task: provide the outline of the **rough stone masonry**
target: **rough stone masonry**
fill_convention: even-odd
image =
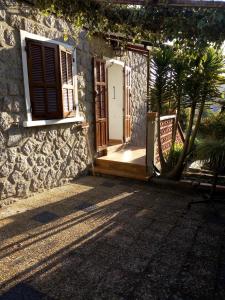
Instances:
[[[94,127],[92,61],[93,55],[113,57],[112,49],[102,40],[97,38],[90,42],[85,38],[85,31],[80,33],[79,42],[73,39],[74,34],[72,26],[63,20],[52,16],[44,16],[36,9],[21,1],[7,0],[1,0],[0,5],[0,205],[13,198],[26,197],[33,193],[65,184],[83,173],[86,173],[94,152]],[[20,40],[20,29],[52,39],[64,41],[65,31],[69,38],[66,43],[77,47],[78,94],[80,110],[90,126],[88,136],[82,127],[75,123],[27,128],[23,128],[23,122],[26,118],[26,114]],[[124,59],[132,68],[132,125],[133,129],[132,144],[141,146],[145,144],[145,105],[144,98],[145,92],[146,62],[144,57],[134,53],[131,53]],[[91,153],[89,153],[87,145],[87,138],[91,146]]]

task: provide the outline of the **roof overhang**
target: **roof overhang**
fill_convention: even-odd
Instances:
[[[177,7],[208,8],[225,8],[225,1],[217,0],[110,0],[110,3],[121,5],[119,4],[130,5],[141,5],[141,6],[145,5],[151,7],[149,6],[168,7]],[[37,0],[23,0],[23,1],[33,5],[37,5]],[[97,2],[102,2],[109,3],[109,0],[93,0]]]
[[[119,34],[112,33],[110,34],[103,34],[103,38],[111,43],[112,47],[114,44],[119,45],[124,45],[125,49],[129,51],[135,52],[145,56],[147,56],[149,52],[149,47],[153,46],[152,45],[150,42],[146,41],[141,41],[137,43],[133,43],[131,38],[125,37]],[[97,35],[99,34],[97,33],[96,33]]]
[[[220,0],[169,0],[147,0],[149,1],[143,0],[111,0],[110,2],[113,4],[117,4],[136,5],[159,6],[164,7],[187,7],[206,8],[225,8],[225,2]],[[103,2],[108,2],[110,1],[102,0],[96,0],[94,1]]]

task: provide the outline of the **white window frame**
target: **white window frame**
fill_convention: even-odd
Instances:
[[[24,86],[25,96],[26,108],[27,120],[23,122],[23,126],[26,127],[43,126],[50,125],[67,123],[82,122],[85,120],[81,115],[80,117],[78,101],[77,80],[77,69],[76,50],[73,46],[57,41],[53,40],[34,34],[27,32],[23,30],[20,30],[21,45],[22,55],[22,64],[23,68]],[[32,120],[31,105],[29,85],[29,80],[27,62],[26,42],[25,38],[28,38],[39,41],[42,41],[59,45],[61,45],[69,50],[73,52],[73,74],[75,94],[74,97],[75,112],[75,116],[73,117],[49,120],[35,120],[37,121]]]

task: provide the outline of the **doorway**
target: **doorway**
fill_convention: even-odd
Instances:
[[[131,68],[125,65],[123,62],[112,59],[100,59],[94,58],[94,96],[95,118],[95,125],[96,145],[97,157],[95,160],[94,172],[96,173],[113,175],[144,180],[148,180],[148,175],[146,169],[146,148],[132,146],[130,142],[132,133],[131,122]]]
[[[131,138],[131,68],[125,65],[123,62],[112,59],[103,60],[95,58],[94,61],[94,87],[95,107],[96,149],[99,156],[106,155],[108,146],[128,143]]]
[[[131,138],[131,68],[125,65],[123,62],[115,60],[108,60],[106,64],[107,68],[108,88],[108,138],[109,145],[119,144],[124,143],[128,143]]]
[[[123,80],[124,74],[124,63],[115,63],[114,61],[110,61],[107,63],[108,85],[108,145],[123,144],[123,134],[124,128],[123,130],[124,124],[123,120],[124,100]]]

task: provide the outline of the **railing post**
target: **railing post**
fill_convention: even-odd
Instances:
[[[147,100],[147,112],[150,112],[151,110],[150,95],[150,51],[148,48],[147,64],[147,98],[146,96]]]
[[[155,159],[157,143],[157,125],[156,127],[157,113],[155,112],[151,112],[147,113],[147,134],[146,153],[146,158],[147,170],[149,174],[149,175],[153,175],[154,171],[153,165],[155,164]]]

